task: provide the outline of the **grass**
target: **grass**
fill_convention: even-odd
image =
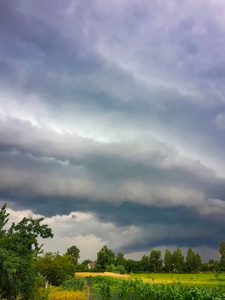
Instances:
[[[142,282],[149,283],[156,283],[154,284],[161,283],[165,284],[174,283],[181,283],[188,286],[202,286],[221,287],[225,290],[225,273],[216,274],[210,273],[187,274],[172,274],[174,273],[167,274],[163,273],[141,274],[137,274],[127,275],[129,274],[122,275],[114,273],[107,272],[101,273],[85,272],[80,273],[75,273],[75,277],[101,276],[105,276],[109,277],[125,279],[140,279],[144,281]]]
[[[134,273],[133,278],[141,279],[145,282],[152,283],[176,283],[180,282],[184,285],[199,286],[213,286],[224,287],[225,289],[225,273],[217,274],[209,273],[187,274],[170,274],[160,273],[158,274],[135,274]]]
[[[87,295],[86,291],[54,291],[56,292],[52,292],[48,297],[48,300],[81,300],[86,300],[87,296]]]

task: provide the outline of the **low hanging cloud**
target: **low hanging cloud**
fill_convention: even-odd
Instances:
[[[162,3],[155,1],[79,1],[41,1],[37,2],[4,0],[0,4],[0,179],[0,202],[7,202],[11,210],[44,215],[53,228],[58,221],[65,230],[62,234],[56,228],[57,244],[63,238],[66,245],[73,241],[81,245],[83,252],[89,242],[95,244],[95,250],[106,243],[116,251],[135,252],[147,251],[150,247],[171,246],[190,247],[208,247],[213,251],[225,237],[223,231],[225,208],[225,160],[224,117],[225,113],[224,98],[224,41],[223,37],[225,8],[224,1],[199,1],[195,3],[173,0]],[[77,225],[79,215],[88,217],[76,234],[69,236],[70,229]]]

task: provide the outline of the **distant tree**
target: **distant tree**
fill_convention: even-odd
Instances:
[[[109,247],[105,246],[97,253],[97,259],[96,264],[99,266],[102,271],[105,271],[107,265],[114,264],[115,264],[115,255],[113,251],[107,248]]]
[[[35,262],[35,264],[36,272],[40,274],[45,277],[48,283],[58,286],[58,285],[62,284],[63,280],[68,276],[74,276],[74,274],[76,270],[75,264],[76,260],[73,256],[66,253],[61,256],[59,253],[55,253],[47,252],[44,256],[40,257],[39,256]]]
[[[203,272],[208,272],[209,270],[209,265],[206,263],[202,263],[201,266],[200,271]]]
[[[106,271],[109,272],[115,272],[116,267],[115,266],[114,264],[111,264],[106,266]]]
[[[160,250],[156,250],[152,249],[150,254],[149,259],[150,270],[153,272],[158,272],[160,271],[162,266],[161,252]]]
[[[124,257],[124,254],[121,252],[120,251],[117,255],[116,260],[115,262],[117,266],[119,265],[123,265],[124,266],[126,261]]]
[[[87,259],[88,260],[84,260],[82,263],[82,265],[87,266],[90,262],[91,264],[91,260]]]
[[[141,261],[142,268],[144,272],[148,272],[149,270],[149,257],[145,255],[143,255]]]
[[[215,261],[212,259],[210,259],[208,263],[209,270],[210,272],[214,272],[215,270]]]
[[[6,211],[6,204],[0,210],[0,290],[2,297],[9,300],[19,298],[25,299],[30,299],[33,291],[35,278],[35,273],[33,267],[33,259],[41,250],[42,245],[39,247],[38,241],[38,237],[46,238],[53,237],[51,229],[46,225],[41,224],[44,218],[35,219],[31,218],[23,218],[18,224],[12,223],[11,227],[6,231],[3,227],[7,224],[9,215]]]
[[[177,249],[172,255],[173,268],[173,272],[181,273],[184,272],[185,267],[184,256],[183,256],[181,251],[178,247]]]
[[[126,272],[125,267],[123,265],[119,265],[117,266],[116,266],[114,271],[117,273],[121,274],[125,274]]]
[[[186,261],[186,271],[189,273],[194,273],[199,272],[201,265],[201,258],[199,254],[194,252],[190,247],[187,252]]]
[[[126,263],[125,268],[128,273],[138,273],[143,271],[142,268],[142,266],[141,261],[137,261],[130,259],[126,260]]]
[[[219,252],[221,256],[220,261],[220,266],[222,271],[225,271],[225,242],[223,241],[221,241],[220,244],[220,248]]]
[[[76,267],[76,272],[84,272],[88,271],[88,267],[87,266],[82,264],[78,264]]]
[[[76,264],[78,263],[78,259],[80,258],[79,252],[80,254],[80,250],[74,245],[75,246],[71,246],[71,247],[67,249],[67,254],[70,254],[72,256],[76,259]]]
[[[170,251],[168,250],[170,249],[166,249],[165,251],[164,258],[164,268],[166,273],[169,273],[173,271],[173,264],[172,255]]]

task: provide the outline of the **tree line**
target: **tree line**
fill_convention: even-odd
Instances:
[[[68,276],[74,276],[74,272],[85,271],[89,271],[88,264],[92,261],[86,260],[78,264],[80,250],[74,245],[67,249],[66,253],[61,256],[58,252],[54,253],[48,252],[44,254],[42,248],[43,245],[38,245],[38,238],[53,238],[52,230],[46,225],[42,224],[43,218],[36,219],[30,218],[23,218],[18,224],[12,223],[8,230],[5,229],[9,215],[6,211],[6,204],[0,210],[0,298],[4,298],[10,300],[15,300],[18,296],[22,299],[27,300],[32,298],[36,288],[43,287],[49,284],[60,286]],[[95,263],[95,267],[90,271],[105,271],[121,273],[163,272],[168,273],[195,273],[200,271],[205,272],[209,271],[214,272],[218,272],[225,271],[225,242],[220,242],[220,250],[221,258],[219,262],[215,261],[211,259],[208,264],[202,262],[200,255],[189,248],[185,259],[179,247],[172,253],[166,248],[163,260],[161,250],[151,250],[150,255],[145,255],[138,261],[124,258],[124,254],[120,251],[117,255],[105,245],[97,254],[97,259]]]
[[[210,272],[220,272],[225,271],[225,242],[222,241],[220,244],[220,250],[221,258],[219,262],[212,259],[210,259],[208,263],[203,263],[200,255],[189,248],[185,258],[182,253],[181,249],[177,248],[172,254],[167,248],[164,253],[164,257],[162,260],[162,254],[160,250],[151,249],[149,256],[143,255],[140,261],[129,259],[125,259],[123,253],[119,252],[116,257],[113,251],[109,249],[105,245],[97,254],[97,258],[95,266],[91,271],[98,272],[103,272],[105,271],[122,273],[144,273],[142,272],[151,273],[187,273]],[[86,260],[77,266],[77,271],[88,271],[88,266],[89,260]]]

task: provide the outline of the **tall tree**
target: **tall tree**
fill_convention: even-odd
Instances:
[[[160,250],[156,250],[152,249],[150,254],[149,261],[151,271],[155,272],[159,272],[161,270],[162,262],[161,256],[161,252]]]
[[[80,259],[80,254],[79,256],[80,250],[74,245],[72,246],[71,247],[67,249],[67,254],[69,254],[75,258],[76,260],[76,265],[78,262],[79,257]]]
[[[144,272],[148,272],[149,270],[149,257],[147,255],[143,255],[141,261],[142,268]]]
[[[121,252],[120,251],[117,255],[116,260],[116,262],[115,260],[117,267],[119,265],[123,265],[124,266],[126,261],[124,257],[124,254]]]
[[[177,272],[180,273],[184,272],[185,264],[184,260],[184,256],[183,256],[181,251],[178,247],[177,249],[172,255],[173,268],[173,272]]]
[[[173,266],[172,255],[170,251],[168,250],[170,249],[166,249],[165,251],[164,258],[164,264],[165,272],[168,273],[172,272],[173,270]]]
[[[61,284],[66,277],[67,276],[73,276],[75,272],[76,269],[75,264],[76,260],[73,256],[66,253],[61,256],[59,253],[55,253],[47,252],[44,256],[40,257],[39,256],[35,262],[35,269],[37,273],[39,273],[46,278],[47,283],[49,283],[57,286]]]
[[[221,255],[220,262],[221,270],[224,271],[225,271],[225,242],[223,241],[221,241],[220,244],[220,248],[219,252]]]
[[[0,289],[3,297],[9,300],[16,299],[18,295],[24,299],[30,299],[33,290],[35,275],[33,268],[33,258],[40,252],[42,245],[40,247],[37,241],[38,237],[46,238],[53,237],[51,229],[46,225],[39,224],[45,219],[41,218],[37,219],[29,218],[23,218],[18,224],[12,223],[11,227],[7,230],[3,229],[8,221],[9,214],[6,213],[6,204],[0,210]]]
[[[187,252],[186,261],[186,271],[189,273],[193,273],[199,272],[201,265],[201,258],[199,254],[194,252],[190,247]]]
[[[96,265],[103,271],[105,271],[107,265],[110,265],[115,263],[115,255],[113,251],[106,246],[104,246],[97,254],[97,258]]]

